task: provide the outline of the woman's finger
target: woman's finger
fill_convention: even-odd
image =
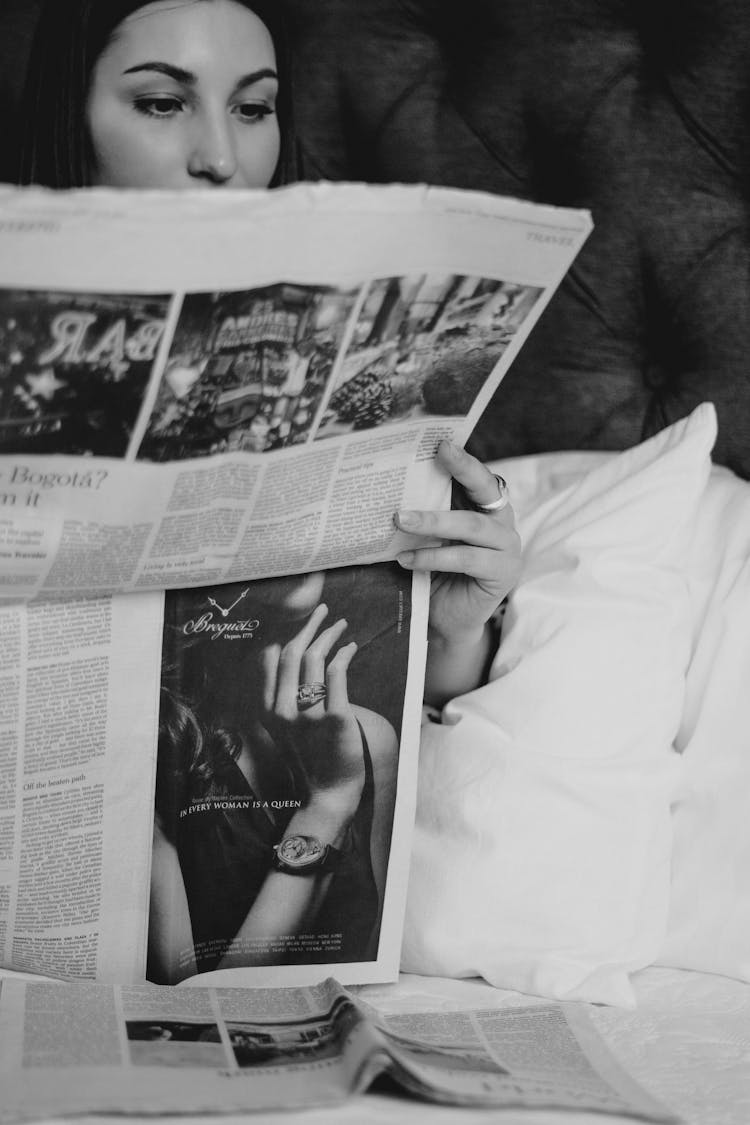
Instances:
[[[346,619],[341,619],[317,635],[302,657],[299,685],[326,684],[326,660],[331,650],[341,637],[348,626]],[[303,714],[308,718],[319,718],[325,713],[326,700],[322,698],[319,702],[306,707]]]
[[[291,719],[297,712],[297,695],[300,679],[300,669],[303,656],[316,634],[328,611],[326,606],[322,603],[315,608],[305,624],[299,631],[281,650],[278,669],[276,697],[276,711]]]
[[[275,710],[278,670],[281,648],[279,644],[271,644],[262,650],[260,660],[263,676],[263,706],[265,711],[269,713]]]
[[[349,667],[358,647],[355,642],[351,642],[337,651],[329,663],[326,672],[327,700],[327,710],[340,714],[345,711],[349,706],[347,676]]]
[[[400,529],[411,534],[421,535],[434,539],[465,542],[477,546],[500,550],[516,548],[519,542],[514,526],[512,509],[509,504],[503,512],[509,511],[511,517],[500,522],[493,513],[483,513],[470,510],[430,511],[401,511],[396,513],[395,522]]]
[[[438,462],[462,488],[468,502],[472,505],[492,504],[500,496],[497,478],[491,470],[476,458],[451,442],[443,440],[438,447],[436,458]],[[513,526],[513,514],[509,504],[491,514],[493,519]]]
[[[301,673],[301,679],[305,681],[315,680],[322,681],[324,677],[325,665],[327,657],[348,626],[346,619],[340,619],[320,632],[310,644],[303,655]]]
[[[520,557],[517,552],[496,550],[462,544],[425,548],[402,553],[397,557],[400,564],[409,570],[430,571],[465,575],[475,580],[479,585],[488,590],[502,589],[503,596],[517,583],[520,572]]]

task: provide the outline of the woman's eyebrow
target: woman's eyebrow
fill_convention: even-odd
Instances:
[[[166,62],[153,60],[145,62],[126,69],[123,73],[130,74],[154,71],[165,75],[177,82],[187,86],[196,86],[198,79],[195,74],[185,69]],[[265,78],[270,78],[278,81],[278,74],[273,68],[267,67],[246,74],[240,77],[235,84],[235,90],[239,90],[247,86],[252,85]]]
[[[244,87],[252,85],[265,78],[270,78],[278,81],[278,73],[272,68],[266,67],[247,74],[239,78],[235,84],[235,90],[239,90]]]
[[[165,75],[173,79],[177,82],[190,86],[195,85],[197,81],[196,75],[189,71],[166,62],[156,61],[148,61],[126,69],[122,74],[132,74],[147,71],[154,71]]]

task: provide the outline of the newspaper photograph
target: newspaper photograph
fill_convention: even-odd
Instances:
[[[230,985],[298,985],[333,972],[344,984],[395,980],[398,970],[414,812],[430,581],[391,562],[220,586],[0,607],[0,968],[80,981],[178,983],[225,979]]]
[[[0,454],[61,454],[123,458],[127,452],[148,383],[169,307],[170,297],[68,293],[6,289],[0,290],[0,361],[3,370],[0,385]]]
[[[316,416],[357,297],[357,292],[310,286],[283,284],[253,290],[185,295],[157,396],[137,458],[159,462],[185,460],[238,451],[261,453],[309,442]]]
[[[425,1012],[383,1017],[329,978],[310,988],[274,990],[163,988],[5,981],[0,984],[0,1121],[7,1125],[39,1119],[105,1114],[136,1115],[173,1114],[210,1115],[334,1105],[366,1092],[378,1076],[387,1076],[407,1092],[429,1101],[466,1106],[573,1109],[667,1123],[677,1120],[620,1068],[580,1005],[543,1004],[498,1009]]]
[[[0,191],[0,597],[15,601],[210,585],[391,559],[413,543],[391,520],[397,508],[448,506],[448,480],[433,460],[442,437],[462,445],[591,230],[588,212],[537,205],[479,193],[418,186],[298,185],[271,192],[222,193],[207,207],[203,193],[51,192],[31,188]]]
[[[166,984],[215,969],[255,966],[308,966],[377,962],[393,826],[411,635],[411,576],[392,563],[166,593],[151,890],[148,979]]]

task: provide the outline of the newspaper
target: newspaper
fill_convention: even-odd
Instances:
[[[6,606],[0,614],[0,968],[74,979],[172,984],[187,978],[227,976],[231,983],[289,985],[317,980],[324,969],[348,984],[397,978],[415,801],[429,594],[428,576],[411,575],[393,562],[220,586]],[[333,847],[325,868],[301,875],[277,870],[276,846],[296,847],[301,835]],[[297,687],[323,681],[338,653],[348,664],[326,702],[298,710]]]
[[[676,1120],[618,1067],[581,1005],[546,1004],[523,1007],[381,1016],[329,978],[307,989],[263,990],[132,987],[5,981],[0,986],[0,1123],[98,1114],[214,1114],[333,1105],[366,1090],[378,1076],[388,1076],[406,1090],[427,1100],[471,1106],[575,1109],[666,1122]]]
[[[217,584],[391,559],[414,542],[392,524],[395,509],[447,506],[448,482],[433,461],[441,437],[463,443],[592,228],[589,213],[456,190],[396,185],[295,185],[274,192],[168,193],[0,189],[0,594],[9,600],[74,597]]]
[[[447,506],[450,484],[433,459],[441,436],[462,443],[590,230],[589,214],[451,190],[327,184],[253,193],[0,190],[0,873],[0,968],[130,985],[226,977],[235,985],[301,985],[330,972],[347,985],[396,979],[415,798],[429,594],[428,576],[407,576],[392,558],[412,541],[393,527],[397,508]]]

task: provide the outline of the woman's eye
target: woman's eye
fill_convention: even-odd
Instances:
[[[275,112],[272,107],[264,103],[239,103],[234,108],[234,113],[242,122],[249,123],[257,123]]]
[[[142,97],[135,100],[134,106],[138,112],[150,117],[162,119],[172,117],[182,110],[183,104],[179,98],[172,96],[161,95],[157,96]]]

